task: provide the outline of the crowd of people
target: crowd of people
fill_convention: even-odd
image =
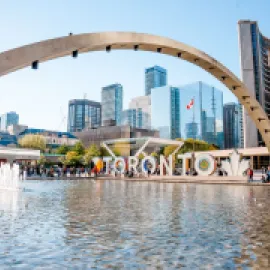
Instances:
[[[43,165],[38,166],[26,165],[20,167],[20,174],[23,178],[36,177],[80,177],[84,176],[86,177],[101,174],[105,174],[105,166],[98,167],[94,162],[91,162],[88,167],[86,166],[66,166],[56,165],[48,167],[42,166]],[[160,168],[159,164],[153,173],[152,171],[151,164],[147,163],[144,166],[144,171],[143,173],[142,168],[138,167],[136,173],[133,168],[129,171],[126,167],[124,171],[123,175],[130,178],[143,175],[147,176],[156,175],[160,175]],[[270,164],[267,168],[263,167],[261,172],[262,174],[261,181],[264,183],[270,183]],[[247,177],[249,182],[254,181],[254,170],[250,167],[246,172]],[[196,171],[191,169],[186,170],[186,175],[195,176],[197,175]],[[220,176],[226,176],[227,174],[218,167],[217,174]],[[181,171],[175,169],[173,175],[182,175]],[[121,166],[115,172],[115,176],[121,173]],[[110,167],[109,173],[111,173],[113,168]]]
[[[95,166],[91,161],[89,167],[83,166],[65,166],[57,165],[46,167],[41,165],[41,166],[28,165],[22,166],[20,168],[20,174],[23,178],[32,177],[72,177],[79,176],[77,177],[86,176],[97,175],[98,171]]]
[[[262,175],[261,179],[262,183],[270,183],[270,166],[266,167],[268,168],[262,167]],[[252,182],[254,179],[254,172],[252,168],[250,168],[247,170],[248,182]]]

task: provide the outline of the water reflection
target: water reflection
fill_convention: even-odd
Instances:
[[[27,207],[23,210],[19,207],[17,219],[11,218],[6,211],[0,215],[0,226],[5,229],[0,231],[0,268],[6,266],[31,268],[49,266],[54,269],[71,268],[107,268],[145,269],[153,267],[176,269],[183,267],[190,269],[251,268],[269,268],[270,244],[270,219],[268,203],[270,196],[270,187],[260,187],[213,185],[195,185],[115,181],[92,181],[58,181],[29,183],[29,191],[23,194]],[[12,225],[14,230],[8,230]]]

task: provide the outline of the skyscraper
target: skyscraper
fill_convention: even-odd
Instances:
[[[185,124],[185,128],[186,138],[199,139],[198,136],[198,123],[194,122],[190,122]]]
[[[5,131],[7,130],[8,126],[16,124],[20,123],[19,122],[19,115],[15,112],[7,112],[9,113],[2,114],[1,117],[1,126],[0,130]]]
[[[140,96],[132,99],[129,104],[129,109],[134,109],[137,111],[137,115],[138,127],[143,128],[150,128],[151,124],[151,96]]]
[[[180,91],[180,113],[181,131],[181,135],[185,138],[194,138],[196,135],[196,139],[201,139],[211,144],[214,144],[222,148],[224,147],[223,119],[223,93],[219,90],[202,82],[193,83],[179,87]],[[191,99],[194,99],[194,104],[192,109],[187,110],[187,105],[190,103]]]
[[[101,98],[102,108],[102,122],[110,120],[114,120],[116,123],[116,125],[121,125],[121,118],[123,106],[123,88],[121,84],[113,84],[102,88]]]
[[[167,85],[167,73],[166,69],[163,68],[155,65],[155,66],[148,68],[145,71],[145,95],[151,95],[151,89],[154,88],[163,86]]]
[[[242,79],[249,90],[251,95],[255,97],[264,109],[269,118],[270,116],[270,57],[269,59],[270,52],[270,43],[269,39],[263,36],[260,31],[256,21],[242,20],[238,22],[239,36],[239,41]],[[244,110],[243,120],[244,128],[244,147],[255,147],[263,144],[262,138],[257,130],[255,125]]]
[[[152,93],[151,96],[151,127],[160,131],[160,137],[170,139],[180,138],[180,117],[179,94],[179,89],[175,87],[169,86],[157,87]]]
[[[137,123],[137,114],[136,109],[126,109],[128,110],[123,110],[122,112],[121,121],[121,125],[128,125],[132,127],[136,127]]]
[[[123,110],[122,115],[122,120],[121,118],[122,124],[123,125],[129,125],[132,127],[140,128],[144,129],[148,129],[149,127],[148,122],[149,124],[149,114],[144,112],[143,112],[141,108],[137,108],[139,109],[131,109]]]
[[[226,149],[237,148],[241,148],[243,147],[242,140],[242,110],[242,106],[239,104],[233,103],[230,103],[224,104],[223,111],[224,136],[224,148]]]
[[[81,131],[86,128],[95,128],[100,126],[101,124],[101,106],[100,102],[97,102],[85,99],[75,99],[69,101],[68,118],[68,131],[71,132],[76,132]]]

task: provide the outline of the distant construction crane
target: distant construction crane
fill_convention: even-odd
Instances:
[[[61,121],[59,125],[58,129],[61,130],[64,124],[65,122],[66,124],[67,116],[63,113],[62,108],[63,107],[60,107]]]

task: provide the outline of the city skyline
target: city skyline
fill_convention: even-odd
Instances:
[[[70,31],[74,34],[103,31],[127,31],[146,32],[169,37],[193,46],[213,56],[240,77],[240,70],[237,25],[238,21],[244,19],[257,20],[261,30],[266,36],[270,36],[268,28],[269,19],[266,15],[270,3],[264,1],[263,9],[253,1],[237,2],[229,0],[225,7],[222,3],[213,3],[213,1],[192,1],[192,3],[182,2],[180,14],[177,8],[179,1],[171,1],[171,4],[161,9],[153,9],[152,1],[146,2],[138,1],[131,3],[113,2],[114,12],[110,12],[112,5],[109,1],[100,1],[96,3],[82,0],[78,6],[67,2],[63,5],[59,3],[47,4],[30,1],[22,7],[16,7],[11,3],[2,4],[2,12],[0,20],[3,26],[0,30],[1,36],[5,37],[0,45],[0,52],[44,39],[67,35]],[[114,51],[110,53],[102,52],[89,53],[80,55],[76,60],[68,57],[40,64],[39,70],[35,71],[28,68],[0,78],[0,87],[4,93],[13,93],[12,99],[7,95],[2,96],[0,102],[0,113],[14,110],[20,114],[20,123],[32,126],[58,130],[65,129],[65,125],[61,125],[63,117],[67,115],[67,106],[68,100],[82,98],[86,92],[88,99],[100,101],[100,90],[103,86],[117,82],[121,83],[125,92],[124,101],[125,110],[129,100],[136,96],[144,94],[144,69],[150,66],[159,65],[168,70],[168,85],[187,84],[196,81],[203,81],[223,91],[224,95],[224,102],[235,101],[233,95],[218,81],[204,71],[188,63],[162,55],[140,52]],[[11,14],[20,18],[21,24],[14,23],[6,14]],[[149,21],[150,13],[153,18],[163,17],[154,24]],[[202,20],[195,20],[197,14],[203,16]],[[215,15],[208,16],[207,8]],[[144,13],[139,12],[143,3]],[[105,19],[100,19],[100,12]],[[50,112],[46,109],[50,105]],[[155,5],[159,6],[156,0]],[[212,24],[213,19],[216,23]]]

